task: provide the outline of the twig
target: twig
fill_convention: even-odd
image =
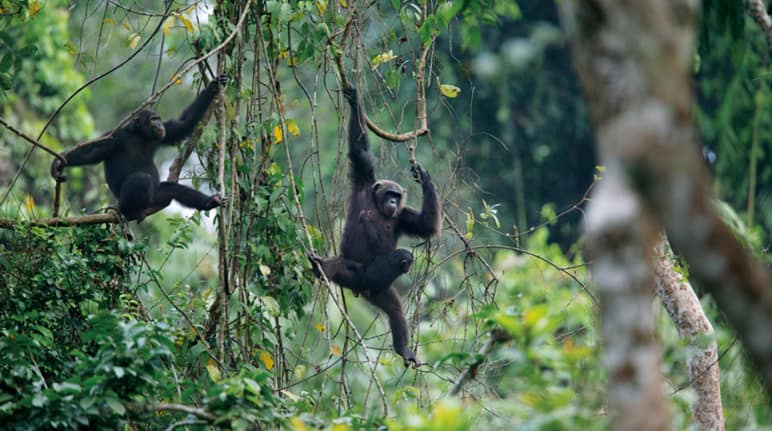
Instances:
[[[22,131],[9,124],[7,121],[0,117],[0,123],[6,128],[24,140],[25,140],[34,146],[40,148],[50,154],[57,158],[63,162],[66,162],[65,158],[61,155],[47,147],[43,145],[39,142]]]
[[[209,421],[214,421],[217,417],[204,409],[175,403],[155,403],[148,406],[148,409],[155,411],[171,411],[185,413]]]
[[[466,368],[462,374],[458,377],[449,391],[449,395],[453,396],[457,395],[464,385],[476,374],[479,367],[485,360],[487,355],[492,351],[495,345],[505,342],[511,339],[510,335],[505,330],[497,328],[490,332],[490,337],[477,354],[476,360]]]
[[[417,61],[415,69],[416,93],[416,118],[418,125],[413,131],[399,134],[386,131],[373,122],[363,110],[361,114],[364,118],[366,124],[369,129],[378,136],[392,142],[405,142],[427,134],[429,130],[427,116],[425,91],[424,87],[425,83],[425,76],[424,71],[427,55],[434,41],[434,36],[427,44],[421,43],[421,52]],[[342,57],[345,49],[345,41],[350,31],[350,26],[354,19],[353,17],[347,21],[338,53],[335,57],[336,63],[341,80],[342,88],[350,88],[351,84],[346,75]]]

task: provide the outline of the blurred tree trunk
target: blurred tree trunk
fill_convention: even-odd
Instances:
[[[646,2],[631,0],[575,0],[562,3],[564,22],[572,40],[576,66],[584,87],[595,129],[601,162],[608,171],[595,194],[588,215],[588,232],[596,239],[606,239],[593,245],[596,249],[593,274],[601,289],[618,295],[636,288],[626,284],[644,277],[634,271],[648,272],[644,265],[613,266],[640,254],[640,245],[626,228],[642,230],[650,222],[645,217],[636,222],[629,217],[650,211],[664,227],[673,246],[684,258],[695,281],[711,293],[742,341],[768,392],[772,393],[772,292],[766,271],[751,258],[720,219],[710,198],[710,180],[700,153],[691,114],[693,103],[691,73],[697,2],[693,0],[654,0]],[[640,368],[622,368],[612,355],[619,349],[620,335],[606,334],[612,413],[617,429],[640,429],[628,415],[664,415],[654,411],[658,404],[642,404],[637,408],[648,413],[632,411],[632,395],[623,387]],[[617,331],[648,339],[648,334],[634,333],[626,316],[608,312],[619,304],[604,304],[604,328],[618,325]],[[645,349],[635,355],[643,363],[650,352]],[[617,400],[623,394],[627,399]]]
[[[657,283],[657,293],[664,307],[676,326],[680,336],[688,341],[686,356],[690,382],[698,397],[693,408],[695,420],[701,430],[720,431],[725,430],[722,410],[717,347],[715,340],[710,339],[714,332],[711,324],[704,312],[697,296],[689,283],[674,267],[667,240],[663,237],[657,247],[657,257],[654,267]]]

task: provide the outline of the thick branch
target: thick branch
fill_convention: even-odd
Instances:
[[[8,219],[0,219],[0,228],[7,229],[11,229],[19,223],[27,223],[31,225],[44,226],[66,226],[89,225],[108,223],[119,223],[123,220],[116,213],[105,213],[103,214],[95,214],[91,215],[62,218],[47,218],[24,221]]]
[[[689,371],[690,383],[698,397],[693,408],[695,421],[703,431],[721,431],[725,430],[722,408],[718,361],[718,351],[716,342],[712,341],[703,347],[700,337],[711,337],[714,332],[711,324],[704,312],[697,296],[689,283],[674,267],[672,257],[666,251],[668,247],[667,240],[663,237],[657,247],[654,268],[657,285],[657,294],[678,331],[679,335],[687,341],[687,366]]]
[[[576,65],[587,95],[603,164],[619,167],[644,203],[664,226],[671,244],[684,258],[695,281],[711,293],[740,338],[768,393],[772,394],[772,340],[769,334],[772,323],[772,285],[765,269],[751,257],[720,218],[712,203],[710,179],[699,150],[698,134],[692,121],[693,99],[691,76],[694,49],[693,42],[698,2],[690,0],[662,0],[643,2],[631,0],[576,0],[564,2],[569,29],[573,34]]]

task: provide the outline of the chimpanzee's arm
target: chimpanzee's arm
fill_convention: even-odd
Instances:
[[[115,132],[112,136],[106,136],[78,145],[62,154],[66,161],[66,165],[59,158],[55,158],[52,163],[50,170],[51,176],[63,182],[66,178],[62,172],[65,166],[79,166],[99,163],[105,160],[117,151],[121,146],[123,141],[131,138],[123,136],[120,130]]]
[[[208,85],[182,113],[178,119],[172,119],[164,122],[165,132],[165,136],[162,142],[164,144],[173,144],[192,134],[196,126],[201,120],[204,114],[214,98],[219,92],[221,87],[227,83],[228,75],[222,75],[215,79],[210,81]]]
[[[356,89],[350,88],[344,90],[344,95],[350,104],[350,114],[348,138],[349,140],[349,151],[348,155],[351,163],[351,170],[350,175],[355,192],[368,187],[375,183],[374,163],[374,159],[372,155],[369,151],[369,146],[367,132],[363,128],[364,119],[361,114],[361,108],[358,102]]]
[[[417,236],[423,238],[428,238],[438,233],[440,226],[442,213],[439,199],[434,186],[428,173],[419,165],[414,165],[414,176],[420,179],[423,192],[423,202],[421,211],[419,212],[412,208],[404,207],[399,216],[399,231],[410,236]]]

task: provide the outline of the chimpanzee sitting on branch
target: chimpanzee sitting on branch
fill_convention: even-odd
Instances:
[[[160,116],[151,110],[141,110],[126,124],[104,139],[80,145],[62,154],[67,164],[57,158],[52,162],[51,175],[59,181],[64,181],[63,169],[68,166],[79,166],[104,162],[105,177],[111,191],[119,201],[118,208],[127,220],[142,221],[145,216],[165,208],[174,199],[184,206],[200,210],[209,210],[224,204],[225,199],[217,194],[208,196],[192,188],[173,182],[161,182],[153,157],[159,146],[174,144],[191,135],[216,95],[227,82],[227,75],[221,75],[210,83],[182,113],[179,118],[162,122]]]

